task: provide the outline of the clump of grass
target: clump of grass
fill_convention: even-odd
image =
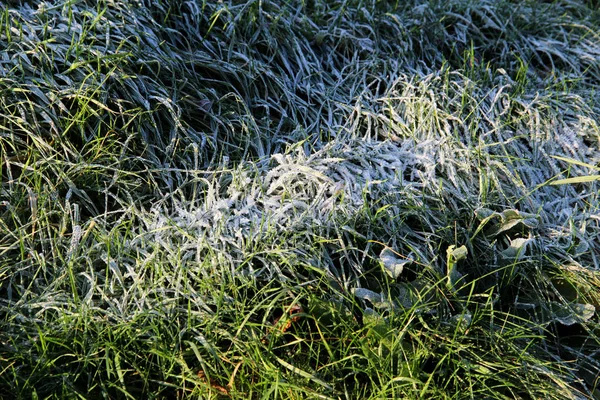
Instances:
[[[589,1],[522,2],[458,1],[402,2],[212,2],[151,1],[12,3],[0,11],[0,172],[0,393],[18,397],[390,398],[596,398],[600,374],[598,324],[600,254],[598,180],[581,179],[599,164],[600,15]]]

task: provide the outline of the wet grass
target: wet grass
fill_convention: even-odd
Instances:
[[[8,398],[514,398],[575,399],[600,398],[600,345],[597,309],[600,305],[600,204],[597,172],[600,161],[600,12],[595,1],[340,1],[273,2],[85,1],[8,2],[0,11],[0,394]]]

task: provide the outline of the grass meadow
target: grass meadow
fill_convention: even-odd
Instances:
[[[48,1],[6,0],[0,10],[0,398],[29,399],[600,399],[600,3],[596,0],[314,0],[292,1],[248,0],[64,0]]]

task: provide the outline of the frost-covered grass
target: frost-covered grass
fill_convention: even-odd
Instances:
[[[0,7],[0,397],[35,398],[467,398],[600,399],[600,180],[600,6],[596,0],[514,1],[441,0],[388,2],[354,0],[306,2],[137,0],[31,2],[19,0]]]

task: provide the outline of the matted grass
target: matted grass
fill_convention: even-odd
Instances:
[[[22,0],[0,6],[0,30],[0,395],[9,398],[469,398],[600,399],[600,198],[597,171],[600,161],[600,15],[597,1],[486,1],[450,0],[391,2],[365,1],[81,1],[31,2]]]

